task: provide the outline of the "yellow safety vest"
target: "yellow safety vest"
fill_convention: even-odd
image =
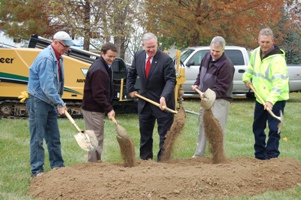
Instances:
[[[276,101],[281,101],[289,99],[289,79],[287,75],[288,71],[285,59],[285,54],[282,49],[282,54],[277,54],[271,55],[261,60],[260,55],[260,47],[257,47],[251,54],[249,63],[246,71],[243,75],[243,82],[247,82],[251,81],[258,94],[264,99],[262,100],[270,102],[274,105]],[[256,100],[260,103],[259,99]]]

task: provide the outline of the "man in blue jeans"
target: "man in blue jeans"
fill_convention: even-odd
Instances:
[[[30,144],[30,156],[31,172],[33,177],[42,175],[44,171],[43,164],[44,166],[44,156],[43,139],[45,138],[48,150],[51,169],[63,167],[64,163],[61,152],[60,132],[59,132],[57,116],[65,113],[66,105],[61,97],[63,93],[64,81],[64,74],[63,59],[62,55],[68,50],[69,46],[74,45],[70,36],[65,31],[59,31],[54,35],[52,43],[41,52],[37,56],[29,70],[28,92],[30,97],[26,101],[26,106],[29,112]]]

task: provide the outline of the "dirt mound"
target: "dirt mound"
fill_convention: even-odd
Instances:
[[[104,199],[108,200],[113,199],[179,199],[202,199],[226,197],[235,197],[245,195],[253,195],[270,190],[274,191],[283,190],[299,185],[301,187],[301,163],[294,159],[286,158],[271,159],[267,161],[263,161],[251,158],[240,158],[228,159],[224,162],[220,164],[212,164],[212,160],[208,158],[197,158],[193,159],[171,160],[167,162],[156,162],[151,160],[145,161],[138,161],[137,166],[130,168],[123,167],[123,163],[84,163],[53,170],[39,177],[33,179],[30,186],[29,194],[35,197],[46,199]]]

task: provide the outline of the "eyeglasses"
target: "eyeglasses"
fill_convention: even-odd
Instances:
[[[64,44],[60,42],[59,43],[65,48],[69,48],[69,46]]]

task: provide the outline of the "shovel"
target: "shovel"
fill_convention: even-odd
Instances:
[[[213,105],[216,99],[216,93],[212,90],[209,88],[204,92],[206,93],[201,92],[199,89],[195,88],[195,91],[199,93],[200,95],[204,95],[204,98],[201,98],[201,107],[205,108],[206,109],[210,109]]]
[[[273,118],[274,116],[274,118],[279,120],[281,122],[278,125],[278,135],[281,131],[281,129],[283,125],[284,121],[283,115],[281,109],[280,112],[280,117],[276,116],[268,107],[266,109]],[[250,82],[249,86],[253,91],[264,106],[265,102],[257,92],[251,83]]]
[[[128,135],[126,131],[123,127],[119,125],[114,117],[112,117],[112,120],[113,122],[116,126],[116,138],[119,144],[120,149],[122,158],[124,161],[124,167],[132,167],[136,165],[136,160],[134,144],[132,138]]]
[[[160,108],[160,104],[156,102],[141,95],[137,93],[135,94],[137,98],[138,97],[156,106]],[[164,107],[163,110],[167,111],[174,114],[177,114],[177,111],[171,109],[167,107]]]
[[[77,125],[74,120],[66,110],[65,109],[65,114],[66,116],[69,120],[76,128],[76,129],[80,132],[74,135],[74,136],[78,144],[83,150],[88,151],[88,152],[93,151],[97,148],[98,144],[98,141],[95,134],[93,130],[88,130],[82,131]]]

